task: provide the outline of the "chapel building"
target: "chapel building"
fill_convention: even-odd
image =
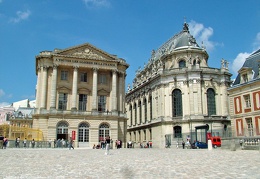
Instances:
[[[67,140],[71,137],[75,142],[75,147],[91,147],[98,144],[103,141],[108,134],[113,141],[120,140],[125,144],[126,138],[127,120],[125,112],[125,84],[126,70],[129,66],[124,59],[118,57],[110,54],[88,43],[64,49],[56,49],[53,51],[42,51],[36,57],[36,73],[37,77],[36,108],[33,117],[33,128],[39,129],[43,131],[44,140],[56,140],[60,139]]]
[[[204,46],[200,47],[197,43],[195,38],[190,34],[188,24],[184,22],[183,30],[175,35],[156,50],[153,50],[150,59],[143,69],[138,69],[134,78],[132,87],[128,86],[128,90],[126,96],[126,108],[128,120],[127,125],[127,139],[141,145],[145,145],[151,140],[153,147],[163,148],[166,146],[180,144],[188,139],[192,142],[195,140],[206,141],[206,137],[205,132],[209,132],[214,136],[228,136],[231,132],[228,107],[228,98],[227,89],[231,84],[231,74],[228,69],[228,61],[221,59],[221,68],[213,68],[208,66],[208,60],[209,56]],[[199,129],[197,134],[195,129]],[[204,134],[200,133],[204,130]]]

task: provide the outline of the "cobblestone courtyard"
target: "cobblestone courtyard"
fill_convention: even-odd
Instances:
[[[205,149],[118,149],[110,150],[110,155],[104,155],[105,151],[101,149],[77,149],[73,150],[63,149],[14,149],[0,150],[1,159],[0,168],[1,166],[0,179],[11,179],[52,178],[56,179],[79,178],[85,179],[100,178],[112,179],[117,178],[127,178],[131,179],[138,178],[227,178],[260,178],[260,151],[254,151],[237,150],[235,151],[216,149],[210,151]]]

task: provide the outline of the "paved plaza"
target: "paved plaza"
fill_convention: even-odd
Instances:
[[[33,179],[38,178],[69,179],[71,178],[76,179],[80,178],[85,179],[100,178],[113,179],[117,178],[120,179],[157,178],[155,179],[164,178],[228,178],[232,179],[245,178],[260,178],[260,151],[250,150],[238,150],[234,151],[219,149],[208,150],[206,149],[158,149],[154,148],[148,149],[116,149],[110,150],[110,155],[105,155],[105,150],[99,149],[77,149],[73,150],[65,149],[12,149],[0,150],[1,160],[0,166],[1,170],[0,175],[0,179]]]

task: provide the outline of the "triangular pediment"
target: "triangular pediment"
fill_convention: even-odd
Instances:
[[[76,46],[62,50],[57,50],[59,49],[54,50],[54,54],[58,55],[59,56],[70,57],[83,58],[101,60],[118,60],[118,58],[117,57],[106,52],[88,43],[82,45]]]

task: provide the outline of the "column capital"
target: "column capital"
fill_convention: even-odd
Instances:
[[[53,64],[52,68],[55,69],[57,69],[59,65],[57,64]]]
[[[73,66],[74,70],[78,70],[79,68],[79,66],[77,65],[75,65]]]
[[[96,72],[100,69],[98,67],[94,67],[92,68],[94,72]]]

